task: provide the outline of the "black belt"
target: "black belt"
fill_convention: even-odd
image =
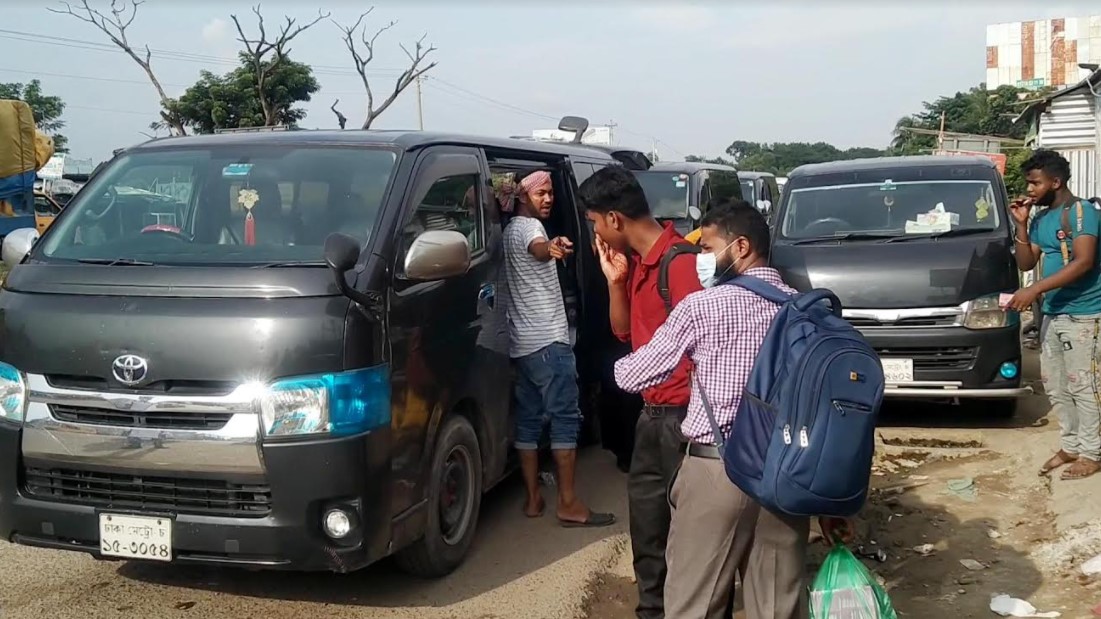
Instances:
[[[711,459],[721,459],[721,455],[718,448],[714,445],[704,444],[692,442],[687,442],[683,449],[684,453],[690,456],[695,457]]]
[[[687,410],[687,406],[659,405],[644,403],[643,412],[652,417],[677,416],[683,416]]]

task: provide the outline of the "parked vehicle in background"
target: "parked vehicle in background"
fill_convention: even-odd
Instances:
[[[756,206],[766,217],[770,217],[774,206],[779,203],[781,193],[775,175],[767,172],[745,171],[740,170],[738,174],[741,184],[741,191],[743,199],[750,204]]]
[[[608,155],[630,170],[645,170],[650,168],[653,164],[649,157],[641,151],[627,147],[617,145],[584,143],[582,139],[589,126],[588,119],[577,116],[566,116],[560,120],[558,130],[567,134],[572,134],[572,139],[569,143],[580,147],[593,149]],[[561,143],[560,141],[533,137],[517,137],[516,139]]]
[[[576,332],[583,414],[593,417],[602,392],[611,392],[602,344],[613,340],[607,321],[607,291],[575,198],[576,176],[617,162],[606,154],[577,146],[416,132],[280,131],[159,139],[124,151],[93,176],[36,244],[31,229],[3,253],[13,268],[0,294],[0,431],[0,538],[24,545],[85,552],[104,558],[279,569],[352,571],[392,554],[410,572],[437,577],[460,565],[474,537],[483,493],[504,477],[511,463],[511,389],[499,206],[490,189],[493,175],[540,167],[552,173],[556,201],[546,231],[573,239],[578,250],[560,270],[571,331]],[[152,191],[164,177],[177,179],[170,192]]]
[[[784,177],[776,177],[776,182],[779,193],[777,197],[782,196],[789,177]]]
[[[50,226],[61,211],[63,206],[56,201],[52,196],[42,192],[35,192],[34,197],[34,214],[35,228],[40,236]]]
[[[0,142],[5,146],[0,151],[0,240],[19,228],[34,227],[34,188],[36,172],[48,163],[54,152],[53,140],[36,128],[32,110],[28,104],[21,100],[0,100]]]
[[[1015,292],[1019,284],[1005,186],[994,164],[985,158],[927,156],[854,160],[802,166],[793,171],[773,222],[772,263],[792,286],[802,290],[831,288],[843,302],[844,316],[860,329],[881,356],[888,383],[887,397],[987,401],[991,412],[1007,415],[1014,413],[1019,397],[1030,392],[1022,383],[1019,314],[1000,309],[999,294]]]
[[[654,211],[659,220],[673,221],[679,233],[685,236],[697,227],[702,216],[712,202],[739,195],[740,189],[740,173],[735,168],[719,164],[696,162],[662,162],[651,167],[646,174],[639,177],[647,194],[648,201],[653,209],[655,203],[666,205]],[[686,189],[687,204],[685,209],[674,208],[671,194]],[[693,208],[697,210],[693,217],[688,211]]]

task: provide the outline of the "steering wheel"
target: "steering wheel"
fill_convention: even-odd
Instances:
[[[184,242],[193,242],[193,237],[189,234],[182,232],[178,227],[161,224],[154,224],[145,227],[141,231],[141,235],[163,235]]]
[[[847,226],[851,227],[850,223],[839,218],[833,217],[826,217],[813,221],[805,227],[807,231],[819,227],[823,227],[832,224],[835,229],[840,229]]]
[[[92,221],[99,221],[109,212],[114,208],[118,200],[118,196],[117,189],[113,186],[106,188],[102,195],[107,197],[108,201],[106,205],[99,213],[89,210],[85,212],[85,217]]]

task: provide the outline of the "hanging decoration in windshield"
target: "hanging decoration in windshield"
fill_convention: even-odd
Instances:
[[[238,202],[246,211],[244,229],[244,239],[245,245],[250,246],[255,245],[255,222],[252,210],[259,200],[259,195],[256,190],[249,188],[242,188],[238,194]]]

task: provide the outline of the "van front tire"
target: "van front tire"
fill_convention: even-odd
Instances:
[[[395,559],[402,569],[414,575],[429,578],[441,577],[453,571],[463,562],[475,535],[482,496],[482,464],[478,439],[474,429],[467,419],[455,414],[444,421],[434,450],[428,496],[426,530],[422,538],[396,555]]]

